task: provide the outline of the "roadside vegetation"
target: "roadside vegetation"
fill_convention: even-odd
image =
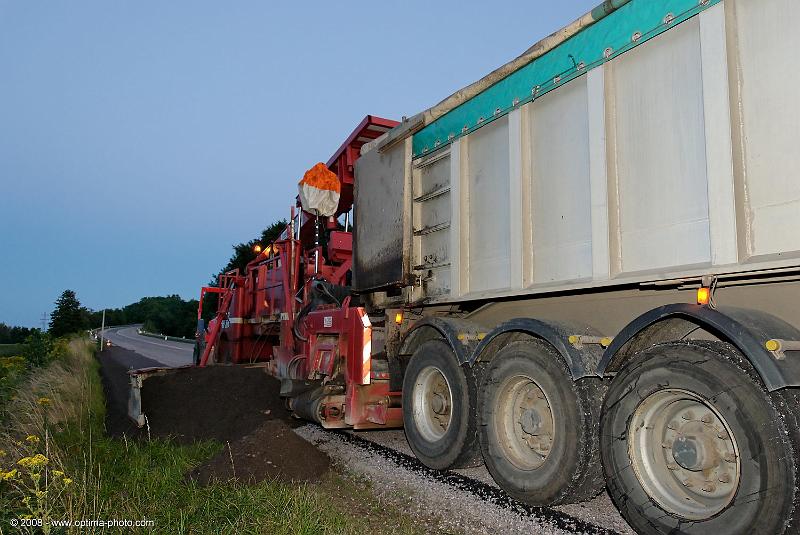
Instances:
[[[165,439],[141,440],[109,438],[105,433],[105,401],[93,344],[81,338],[53,341],[44,365],[18,382],[13,394],[2,406],[3,425],[0,434],[0,533],[6,533],[12,519],[72,520],[103,519],[148,520],[155,523],[145,531],[156,533],[266,533],[275,534],[378,533],[397,534],[419,532],[413,521],[398,511],[377,502],[364,482],[332,471],[320,484],[291,485],[268,480],[255,485],[220,481],[204,488],[185,475],[221,450],[224,445],[211,441],[182,446]],[[28,532],[58,533],[78,531],[43,527],[26,528]],[[131,528],[99,529],[80,532],[128,532]]]

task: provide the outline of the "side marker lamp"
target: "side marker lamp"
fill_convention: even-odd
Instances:
[[[697,305],[709,305],[711,298],[711,292],[710,288],[706,287],[700,287],[697,291]]]

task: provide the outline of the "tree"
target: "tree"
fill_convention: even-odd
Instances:
[[[0,323],[0,344],[16,344],[23,343],[27,337],[33,333],[34,329],[23,327],[6,325],[5,323]]]
[[[233,246],[234,252],[225,266],[221,269],[219,273],[213,275],[208,286],[219,287],[219,275],[236,269],[243,273],[248,263],[255,259],[257,254],[254,249],[257,244],[263,247],[267,246],[278,240],[288,224],[286,220],[279,220],[266,228],[262,231],[260,237]],[[207,294],[204,299],[202,316],[207,319],[216,312],[219,298],[218,294]]]
[[[52,336],[57,337],[78,332],[85,328],[85,316],[81,309],[81,305],[76,296],[75,292],[71,290],[65,290],[57,300],[55,304],[56,308],[51,315],[51,319],[49,325],[49,332]]]
[[[233,246],[234,252],[225,266],[221,269],[220,273],[223,273],[238,269],[243,273],[248,263],[255,259],[257,254],[254,249],[256,245],[266,247],[278,239],[287,226],[286,220],[281,220],[272,224],[261,232],[260,237]],[[219,274],[215,274],[211,282],[211,286],[218,286],[218,280]]]

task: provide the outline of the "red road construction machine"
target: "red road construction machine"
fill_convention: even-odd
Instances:
[[[379,337],[385,323],[381,317],[375,326],[357,297],[351,293],[351,273],[353,250],[351,215],[353,206],[354,166],[364,144],[381,136],[399,123],[367,115],[324,166],[320,164],[314,169],[328,184],[334,195],[328,206],[304,206],[299,199],[291,211],[290,222],[278,240],[264,246],[242,274],[237,270],[219,276],[219,287],[203,287],[197,316],[203,310],[203,298],[210,292],[220,294],[219,307],[196,351],[197,363],[201,367],[213,362],[238,364],[264,361],[268,372],[282,380],[281,395],[287,398],[289,408],[298,416],[319,423],[328,428],[402,427],[401,394],[390,390],[387,359],[373,348],[384,341]],[[200,317],[200,333],[206,330]],[[307,204],[314,202],[301,194]]]
[[[411,450],[429,468],[446,469],[482,460],[498,485],[515,498],[537,506],[588,500],[605,487],[628,522],[641,533],[800,533],[800,390],[800,102],[794,57],[800,47],[800,3],[795,0],[618,0],[606,2],[489,75],[400,124],[368,116],[325,165],[315,166],[303,179],[288,228],[243,271],[222,274],[219,287],[202,289],[220,295],[217,316],[204,328],[196,363],[259,364],[282,381],[282,392],[295,414],[329,428],[404,428]],[[132,415],[137,418],[136,382],[143,378],[133,373]]]

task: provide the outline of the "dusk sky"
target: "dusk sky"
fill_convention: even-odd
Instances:
[[[367,113],[395,119],[417,113],[518,55],[535,42],[590,10],[600,0],[474,2],[254,2],[178,1],[162,2],[100,1],[49,2],[0,0],[0,278],[4,287],[0,301],[0,322],[35,327],[64,289],[74,289],[83,304],[93,309],[124,306],[145,296],[177,294],[190,299],[229,258],[232,244],[256,237],[268,224],[287,216],[303,172],[317,162],[326,160]]]

